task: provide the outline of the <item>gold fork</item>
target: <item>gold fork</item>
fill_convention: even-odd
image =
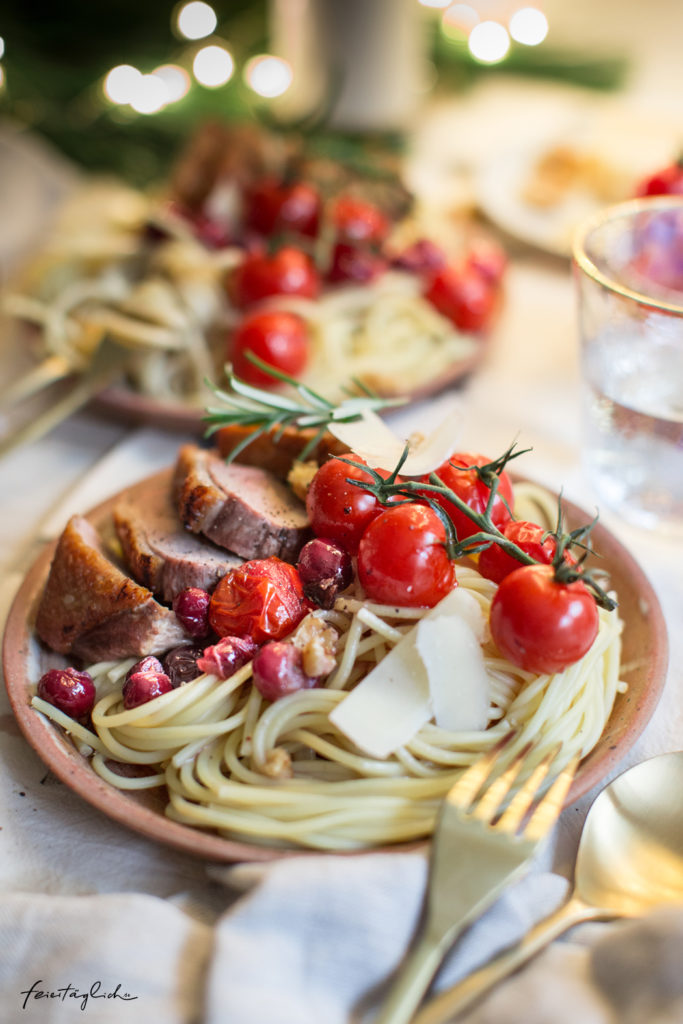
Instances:
[[[541,800],[536,802],[560,748],[555,748],[528,772],[535,759],[531,746],[524,747],[500,775],[500,762],[512,733],[468,769],[451,789],[444,800],[433,838],[429,879],[419,932],[375,1024],[406,1024],[412,1017],[444,957],[458,935],[496,900],[504,888],[522,874],[540,842],[550,831],[560,813],[576,769],[577,758],[562,770]],[[515,790],[515,783],[527,774],[528,778]]]

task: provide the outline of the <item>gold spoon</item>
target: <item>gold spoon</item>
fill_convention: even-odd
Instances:
[[[432,1000],[413,1019],[412,1024],[444,1024],[469,1007],[493,986],[524,964],[566,930],[581,922],[635,916],[661,905],[683,901],[683,750],[654,757],[624,772],[601,792],[590,808],[579,845],[573,893],[559,909],[536,925],[520,942],[474,973]]]

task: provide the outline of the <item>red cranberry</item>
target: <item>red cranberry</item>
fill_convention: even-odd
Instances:
[[[303,670],[301,650],[291,643],[279,641],[266,643],[255,655],[253,663],[253,683],[265,699],[272,701],[300,690],[314,687],[318,680],[305,674]]]
[[[321,538],[314,538],[301,549],[297,566],[302,581],[305,596],[317,605],[327,609],[332,608],[338,594],[349,586],[353,578],[352,560],[348,552],[332,541]]]
[[[394,258],[393,265],[401,269],[417,274],[430,273],[446,265],[446,255],[443,249],[428,239],[419,239],[403,250]]]
[[[122,690],[124,707],[129,710],[158,697],[165,693],[170,692],[173,688],[171,681],[164,672],[147,671],[134,673],[126,681]]]
[[[134,664],[128,671],[125,678],[126,681],[133,675],[137,673],[155,672],[160,673],[164,671],[161,661],[156,657],[151,655],[143,658]]]
[[[203,653],[203,648],[193,645],[185,644],[174,648],[165,655],[163,662],[163,671],[169,677],[174,688],[195,679],[201,672],[197,664],[198,659]]]
[[[387,262],[383,258],[367,248],[359,248],[344,242],[339,242],[333,247],[332,261],[327,273],[328,280],[333,283],[349,282],[365,284],[373,281],[384,273],[387,268]]]
[[[203,589],[196,587],[190,587],[180,592],[173,601],[173,610],[185,630],[190,636],[199,637],[206,636],[209,631],[208,612],[210,600],[210,595]]]
[[[252,658],[258,649],[258,644],[247,637],[227,636],[220,639],[217,644],[206,648],[197,660],[197,666],[201,671],[215,675],[222,679],[227,679]]]
[[[70,667],[65,669],[52,669],[43,674],[38,684],[37,691],[39,697],[52,705],[58,710],[75,719],[83,718],[91,712],[95,701],[96,693],[94,683],[89,673]]]

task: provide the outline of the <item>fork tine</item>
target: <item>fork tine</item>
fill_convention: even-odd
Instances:
[[[482,756],[475,761],[463,774],[453,786],[446,797],[448,802],[465,810],[469,807],[490,774],[492,768],[500,752],[505,748],[515,735],[515,731],[510,731]]]
[[[572,782],[581,756],[577,754],[560,773],[544,797],[534,811],[523,831],[524,836],[532,840],[539,840],[551,829],[563,807],[564,802]]]
[[[501,816],[496,825],[501,831],[515,832],[530,809],[550,768],[560,749],[558,744],[537,764],[524,784],[514,795],[510,803]]]
[[[472,810],[472,817],[484,822],[490,822],[494,818],[504,799],[511,789],[522,768],[525,759],[532,748],[532,744],[527,744],[521,749],[508,767],[486,790]]]

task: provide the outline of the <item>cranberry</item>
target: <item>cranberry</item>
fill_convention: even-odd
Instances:
[[[217,676],[222,679],[227,679],[252,658],[258,649],[258,644],[248,637],[227,636],[220,639],[218,643],[205,649],[197,661],[197,665],[200,670]]]
[[[180,592],[173,601],[173,610],[185,630],[190,636],[199,637],[206,636],[209,631],[208,612],[210,600],[210,595],[203,589],[196,587],[190,587]]]
[[[91,712],[95,701],[96,693],[94,683],[89,673],[70,667],[65,669],[52,669],[43,674],[38,684],[37,691],[39,697],[52,705],[58,710],[75,719],[83,718]]]
[[[203,653],[203,648],[197,646],[185,644],[174,648],[165,655],[163,662],[163,671],[169,678],[174,688],[195,679],[201,672],[197,664],[198,659]]]
[[[304,595],[320,607],[328,609],[332,607],[339,592],[347,588],[353,580],[352,560],[348,552],[332,541],[319,538],[307,542],[301,550],[297,566],[303,585]]]
[[[288,642],[274,641],[264,645],[253,658],[253,683],[265,699],[272,701],[300,690],[314,687],[318,680],[305,674],[302,664],[302,654],[299,648]]]
[[[161,661],[156,657],[151,655],[143,658],[137,662],[126,673],[125,682],[133,675],[137,673],[152,672],[156,672],[160,673],[164,671]]]
[[[122,690],[124,707],[129,710],[171,691],[173,687],[170,678],[162,671],[144,671],[133,673],[125,682]]]
[[[429,273],[437,270],[446,265],[446,256],[443,250],[429,239],[419,239],[398,254],[393,261],[393,265],[401,269],[417,274]]]
[[[383,274],[388,266],[385,260],[369,249],[361,248],[340,241],[333,247],[332,260],[327,273],[327,278],[331,283],[352,282],[364,284],[371,282]]]

